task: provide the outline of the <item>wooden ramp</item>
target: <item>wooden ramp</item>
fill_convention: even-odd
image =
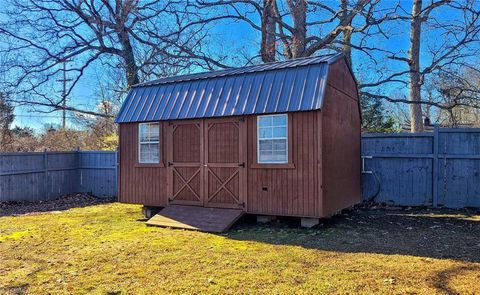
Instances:
[[[195,230],[207,232],[226,232],[244,213],[242,210],[217,208],[209,208],[193,206],[173,205],[169,205],[145,223],[148,225]]]

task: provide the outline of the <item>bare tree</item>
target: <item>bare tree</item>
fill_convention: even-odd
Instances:
[[[334,42],[342,33],[347,32],[345,46],[350,44],[352,34],[366,31],[368,27],[381,23],[380,19],[375,19],[373,15],[374,9],[380,0],[369,1],[365,0],[352,1],[342,0],[340,6],[330,6],[321,1],[289,0],[285,1],[267,0],[259,1],[251,0],[229,1],[219,1],[197,0],[193,6],[201,10],[214,7],[219,8],[215,13],[223,15],[221,19],[228,18],[242,21],[248,24],[255,30],[261,32],[262,39],[260,46],[262,61],[268,62],[276,59],[274,49],[282,48],[281,55],[288,59],[311,56],[323,49],[335,49]],[[354,28],[353,21],[356,16],[361,16],[364,20],[363,24],[357,28]],[[327,31],[323,34],[317,33]],[[258,18],[261,22],[257,23]]]
[[[10,78],[7,90],[15,94],[10,97],[17,103],[32,104],[46,108],[52,111],[63,109],[95,115],[105,116],[105,114],[94,111],[67,106],[62,106],[63,98],[52,94],[52,83],[61,72],[61,64],[69,60],[70,65],[67,74],[72,81],[68,86],[66,94],[69,95],[89,67],[109,65],[123,72],[124,77],[123,92],[146,77],[162,75],[163,65],[173,65],[181,70],[188,69],[193,65],[206,68],[225,67],[220,61],[202,53],[203,47],[202,41],[207,37],[206,23],[197,19],[194,13],[187,11],[183,1],[92,0],[9,0],[3,8],[3,14],[8,15],[0,24],[0,36],[9,43],[8,51],[16,53],[15,59],[11,59],[7,71]]]
[[[411,132],[423,132],[422,111],[422,105],[427,105],[446,110],[450,110],[456,106],[472,105],[472,101],[458,100],[454,102],[445,103],[440,95],[435,99],[424,97],[422,86],[428,80],[442,73],[449,73],[453,74],[464,68],[475,68],[476,58],[479,54],[480,30],[480,7],[475,1],[457,1],[447,0],[429,1],[425,6],[422,0],[413,0],[411,13],[406,13],[396,19],[402,22],[408,20],[410,27],[410,39],[407,53],[401,49],[395,52],[390,51],[385,48],[375,48],[375,50],[385,53],[386,59],[400,63],[397,65],[391,64],[387,70],[383,69],[382,73],[378,75],[375,81],[363,83],[360,87],[364,94],[396,103],[408,103],[410,107],[410,118]],[[409,99],[394,98],[388,93],[379,94],[371,91],[390,84],[397,84],[409,86]],[[451,18],[443,17],[448,14]],[[426,34],[422,32],[428,30]]]
[[[271,62],[276,60],[276,0],[263,0],[263,10],[261,23],[262,36],[260,53],[261,57],[264,62]]]
[[[11,144],[12,140],[10,129],[14,119],[13,108],[7,101],[6,103],[6,97],[4,93],[0,93],[0,151],[7,151],[9,150],[8,146]]]
[[[412,7],[412,18],[410,28],[410,44],[408,65],[410,70],[410,100],[413,102],[421,101],[420,68],[420,46],[421,26],[424,19],[422,13],[422,0],[414,0]],[[410,104],[410,110],[411,132],[419,132],[423,131],[422,114],[421,104]]]

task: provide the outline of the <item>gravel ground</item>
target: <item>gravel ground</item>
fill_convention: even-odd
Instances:
[[[27,202],[0,202],[0,216],[11,216],[29,214],[34,214],[42,212],[59,211],[67,210],[71,208],[82,207],[105,203],[115,202],[116,198],[109,197],[99,198],[86,194],[72,194],[74,195],[63,196],[57,199],[47,201]]]

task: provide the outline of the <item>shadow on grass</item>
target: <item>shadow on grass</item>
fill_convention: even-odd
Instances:
[[[62,197],[53,200],[33,202],[0,202],[0,217],[7,216],[12,216],[44,212],[62,211],[74,208],[79,208],[101,204],[115,202],[116,198],[109,197],[101,198],[96,197],[86,194],[75,194]]]
[[[325,220],[317,227],[313,229],[300,229],[298,219],[286,218],[267,225],[256,225],[254,216],[248,216],[236,225],[228,234],[230,238],[242,240],[252,240],[275,244],[284,244],[301,246],[307,248],[330,251],[354,253],[399,254],[430,258],[451,259],[463,261],[480,262],[480,213],[469,210],[400,210],[370,210],[360,209]]]
[[[8,286],[4,287],[0,286],[0,290],[1,294],[8,294],[17,295],[24,294],[27,292],[29,284],[23,284],[22,285],[14,286]]]
[[[439,291],[446,294],[451,295],[455,295],[460,294],[455,290],[451,281],[455,278],[464,277],[467,273],[472,272],[480,272],[480,266],[470,265],[472,266],[461,266],[449,268],[445,270],[438,272],[433,281],[433,287]]]

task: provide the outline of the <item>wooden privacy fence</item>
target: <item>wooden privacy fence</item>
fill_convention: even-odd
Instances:
[[[363,186],[364,199],[375,197],[375,201],[404,206],[442,206],[455,208],[462,207],[480,207],[480,129],[459,129],[435,128],[434,132],[415,134],[363,134],[362,139],[362,155],[364,163]],[[117,196],[118,152],[98,151],[75,151],[69,152],[20,153],[8,153],[0,154],[0,201],[27,200],[31,201],[52,199],[62,195],[80,192],[87,192],[99,196]]]
[[[47,152],[17,153],[0,153],[0,201],[36,201],[53,199],[63,195],[75,193],[90,193],[97,196],[117,196],[117,151],[74,151],[72,152]]]
[[[465,207],[480,207],[480,129],[459,129],[441,128],[435,127],[434,132],[415,134],[366,134],[362,136],[362,156],[364,164],[363,183],[363,189],[364,199],[375,197],[375,201],[404,206],[441,206],[454,208]]]

